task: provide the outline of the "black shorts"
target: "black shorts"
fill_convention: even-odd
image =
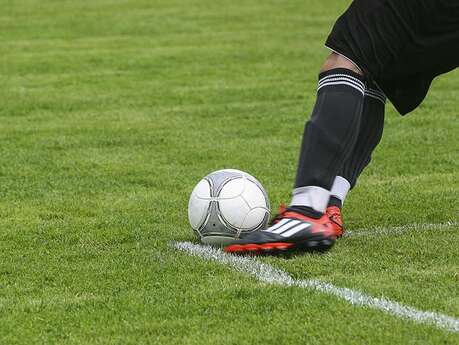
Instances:
[[[459,0],[354,0],[348,9],[336,22],[326,42],[326,46],[353,61],[367,76],[377,83],[401,114],[405,114],[415,109],[425,97],[432,81],[437,76],[452,70],[459,66]]]

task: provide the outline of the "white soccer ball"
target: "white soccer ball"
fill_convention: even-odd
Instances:
[[[265,228],[269,220],[270,212],[270,204],[266,193],[260,182],[249,174],[239,170],[231,169],[225,169],[210,173],[199,182],[193,190],[189,201],[188,210],[189,221],[193,229],[203,243],[215,245],[226,245],[238,238],[241,234]]]

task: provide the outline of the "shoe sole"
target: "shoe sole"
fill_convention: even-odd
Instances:
[[[224,251],[228,253],[239,254],[270,254],[283,253],[297,251],[319,251],[323,252],[326,251],[332,247],[335,241],[331,239],[327,238],[326,239],[308,240],[298,243],[278,242],[259,244],[236,244],[225,247]]]

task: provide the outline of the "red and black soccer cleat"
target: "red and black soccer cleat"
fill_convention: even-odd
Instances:
[[[274,218],[273,223],[268,229],[249,233],[243,237],[236,240],[230,245],[224,248],[224,252],[243,254],[261,254],[265,253],[270,254],[275,254],[280,252],[301,251],[325,251],[331,248],[335,242],[336,238],[335,232],[332,227],[328,217],[325,213],[320,219],[311,218],[287,208],[282,210],[280,214]]]
[[[340,208],[336,206],[329,206],[326,210],[326,214],[330,220],[330,224],[334,231],[337,238],[342,237],[344,233],[344,230],[342,217]]]

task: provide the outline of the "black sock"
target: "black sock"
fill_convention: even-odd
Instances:
[[[333,195],[331,195],[329,201],[328,206],[335,206],[339,208],[340,210],[342,207],[342,203],[341,199]]]
[[[386,99],[384,93],[375,85],[371,85],[365,89],[364,104],[358,137],[352,153],[344,163],[338,175],[342,176],[350,183],[351,187],[354,187],[358,178],[364,169],[370,162],[372,153],[380,141],[382,136],[384,124],[385,101]]]
[[[323,214],[322,213],[317,211],[310,207],[306,206],[298,206],[294,205],[296,206],[289,206],[287,210],[297,212],[311,218],[317,219],[321,218]]]
[[[295,184],[295,188],[306,186],[316,186],[330,190],[335,177],[353,149],[358,136],[364,97],[364,78],[351,70],[343,69],[333,69],[319,74],[319,83],[316,103],[310,119],[306,124],[304,132]]]

